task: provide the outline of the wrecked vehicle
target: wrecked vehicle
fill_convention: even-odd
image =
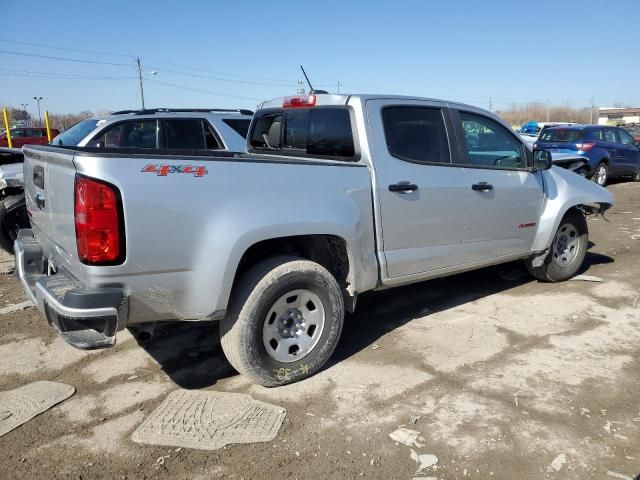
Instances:
[[[428,99],[385,96],[313,94],[264,102],[253,118],[247,139],[247,153],[118,149],[99,147],[26,147],[24,172],[32,229],[21,230],[16,246],[16,269],[25,291],[67,342],[82,349],[113,346],[118,331],[126,327],[167,320],[219,320],[222,346],[229,361],[237,370],[263,386],[283,385],[313,375],[326,363],[340,339],[345,311],[354,311],[359,294],[521,259],[536,279],[551,282],[565,281],[576,273],[584,260],[589,239],[585,215],[602,212],[613,204],[613,195],[602,187],[552,164],[549,152],[529,150],[522,139],[495,115],[468,105]]]
[[[8,148],[0,147],[0,249],[12,254],[19,229],[29,227],[29,220],[27,214],[23,189],[23,154],[21,148]]]

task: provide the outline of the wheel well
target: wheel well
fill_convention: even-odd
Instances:
[[[346,242],[343,238],[332,235],[302,235],[270,239],[258,242],[245,251],[239,263],[234,280],[234,285],[248,269],[265,259],[280,255],[295,255],[317,263],[323,266],[334,276],[345,296],[350,297],[354,295],[350,288],[353,284],[352,273],[348,248]]]

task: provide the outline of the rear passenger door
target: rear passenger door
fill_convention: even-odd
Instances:
[[[459,149],[454,162],[465,169],[468,191],[468,216],[464,233],[461,258],[464,263],[484,261],[505,256],[525,254],[531,250],[543,204],[544,190],[540,173],[532,173],[528,167],[528,151],[521,140],[510,130],[495,120],[479,112],[472,111],[452,110],[457,136]]]
[[[416,101],[393,102],[381,98],[365,102],[374,170],[374,186],[376,194],[376,212],[381,232],[381,240],[387,277],[391,279],[413,276],[455,265],[459,262],[466,215],[466,183],[463,169],[452,165],[450,149],[451,124],[445,105],[436,102]]]

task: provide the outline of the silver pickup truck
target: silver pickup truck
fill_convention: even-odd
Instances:
[[[25,148],[24,180],[32,229],[21,230],[15,245],[17,271],[26,292],[50,322],[70,344],[84,349],[114,345],[117,330],[147,322],[219,320],[223,350],[233,367],[265,387],[297,381],[316,373],[332,354],[340,337],[345,311],[354,311],[358,294],[521,259],[537,279],[553,282],[568,279],[581,267],[588,244],[586,215],[605,211],[614,203],[610,192],[564,169],[552,166],[548,151],[531,151],[519,136],[493,114],[471,106],[439,100],[388,96],[313,94],[264,102],[251,121],[245,152],[182,151],[40,146]]]

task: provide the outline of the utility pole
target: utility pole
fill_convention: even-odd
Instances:
[[[590,123],[593,124],[594,122],[594,117],[593,119],[595,107],[595,101],[594,97],[591,97],[591,101],[590,118]]]
[[[305,83],[301,80],[298,80],[297,94],[299,94],[301,95],[305,93],[304,84]]]
[[[144,95],[143,87],[142,70],[140,59],[138,56],[136,60],[137,66],[139,83],[141,99],[142,109],[144,110],[145,108]]]
[[[489,100],[489,110],[491,113],[492,109],[492,97],[490,97]]]
[[[340,94],[340,82],[338,79],[337,84],[337,93]]]
[[[33,99],[36,100],[38,108],[39,124],[39,126],[42,126],[42,120],[41,116],[40,103],[43,99],[43,97],[38,97],[34,96]]]

